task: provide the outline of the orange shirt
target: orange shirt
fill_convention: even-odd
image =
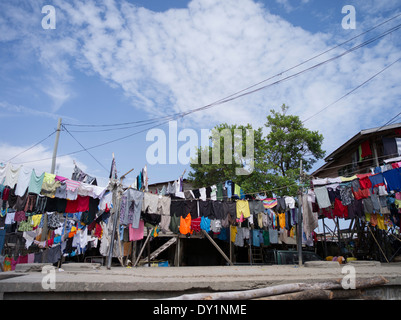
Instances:
[[[191,216],[192,215],[188,214],[185,219],[181,216],[180,219],[180,225],[179,229],[180,233],[185,235],[188,234],[192,234],[193,232],[191,229]]]

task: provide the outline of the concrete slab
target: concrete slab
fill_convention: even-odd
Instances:
[[[335,261],[308,261],[304,263],[304,266],[307,268],[341,268],[341,266],[339,262]]]
[[[371,261],[355,260],[356,261],[351,261],[347,264],[357,267],[362,267],[360,266],[367,267],[380,267],[381,265],[382,264],[378,261]]]
[[[101,268],[103,266],[99,263],[69,263],[65,264],[62,264],[61,269],[63,269],[65,271],[77,272],[84,271],[93,270],[97,270]]]
[[[130,268],[114,267],[110,270],[104,267],[92,268],[85,264],[84,268],[77,268],[71,264],[71,270],[66,269],[62,272],[55,268],[53,273],[30,272],[20,276],[0,280],[0,296],[4,299],[126,299],[157,299],[173,297],[188,293],[246,290],[254,289],[287,283],[312,283],[320,281],[339,279],[343,278],[342,268],[300,267],[292,265],[288,266],[252,266],[188,267],[144,267]],[[356,266],[356,276],[366,278],[380,275],[386,278],[392,286],[401,286],[401,264],[384,264],[380,267],[362,266]],[[54,289],[42,285],[52,279],[55,284]],[[12,272],[6,272],[11,275],[18,273]]]
[[[27,263],[25,264],[17,264],[15,270],[16,273],[22,273],[37,272],[41,272],[44,266],[52,266],[52,264],[48,263]]]

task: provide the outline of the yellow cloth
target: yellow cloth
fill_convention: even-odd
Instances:
[[[348,182],[354,180],[358,178],[355,174],[354,176],[350,177],[340,177],[342,182]]]
[[[54,174],[46,173],[45,171],[44,178],[42,184],[41,190],[41,194],[53,198],[55,194],[57,188],[61,185],[60,181],[56,181],[55,179],[56,175]]]
[[[33,215],[32,218],[33,223],[33,227],[37,227],[40,223],[43,215],[41,214],[37,214],[39,215]]]
[[[236,205],[237,218],[240,219],[242,213],[244,218],[249,218],[250,216],[250,211],[249,204],[247,200],[237,200]]]
[[[68,238],[71,238],[75,236],[77,232],[77,229],[74,225],[71,229],[71,230],[68,235]]]
[[[241,189],[239,185],[235,184],[234,187],[234,193],[236,196],[237,194],[239,198],[240,197]]]
[[[295,238],[295,229],[293,226],[290,231],[290,237]]]
[[[384,216],[379,214],[377,214],[377,225],[379,229],[383,230],[387,230],[387,227],[384,222]]]
[[[372,226],[376,226],[378,223],[377,214],[371,214],[370,223]]]
[[[259,228],[262,228],[263,226],[263,217],[264,213],[258,213],[258,217],[257,221],[258,221]]]
[[[158,237],[159,231],[159,230],[156,226],[153,230],[153,233],[152,234],[154,238],[157,237]]]
[[[45,172],[43,182],[50,184],[54,183],[54,182],[56,175],[54,174],[49,173]]]
[[[230,226],[231,230],[231,242],[233,242],[234,244],[236,237],[237,231],[237,227],[235,226]]]
[[[285,227],[285,222],[286,224],[285,217],[285,213],[278,213],[278,216],[280,229],[284,229]]]

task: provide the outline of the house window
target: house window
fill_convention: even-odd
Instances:
[[[338,170],[338,175],[341,176],[346,177],[350,177],[354,174],[355,170],[353,169],[353,165],[351,164],[349,165],[347,165],[342,168]]]

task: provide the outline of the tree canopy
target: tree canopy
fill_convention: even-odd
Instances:
[[[271,191],[266,193],[270,196],[297,195],[300,163],[302,159],[304,171],[310,170],[316,161],[324,157],[325,153],[321,148],[323,136],[316,131],[311,131],[305,127],[298,116],[287,115],[288,106],[282,105],[280,111],[271,110],[267,116],[265,126],[267,134],[263,137],[263,128],[253,129],[251,125],[236,125],[220,124],[211,130],[209,146],[197,148],[197,159],[193,159],[190,172],[188,178],[195,187],[210,186],[227,180],[231,180],[242,187],[245,193],[254,193],[262,191]]]

